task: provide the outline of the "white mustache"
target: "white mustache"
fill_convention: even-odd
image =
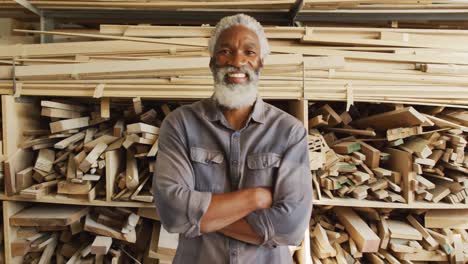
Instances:
[[[230,66],[222,67],[215,66],[213,69],[214,70],[214,74],[213,74],[216,81],[224,84],[228,85],[225,81],[225,77],[232,73],[244,73],[248,78],[248,82],[257,82],[259,78],[259,71],[256,71],[247,66],[235,67]]]

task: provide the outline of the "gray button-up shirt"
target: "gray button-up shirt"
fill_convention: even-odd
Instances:
[[[159,147],[153,184],[156,204],[163,226],[170,232],[179,233],[179,243],[174,261],[175,264],[209,264],[213,263],[246,264],[256,263],[281,264],[293,263],[287,245],[298,245],[304,237],[304,232],[309,222],[312,209],[312,184],[309,166],[306,128],[296,119],[284,111],[264,102],[259,96],[244,128],[237,130],[231,128],[215,100],[211,98],[178,108],[165,118],[160,130]],[[246,220],[263,239],[263,244],[259,246],[246,243],[228,237],[218,232],[200,234],[200,220],[209,206],[212,194],[229,192],[252,187],[270,187],[273,192],[273,204],[271,208],[256,211],[247,216]]]

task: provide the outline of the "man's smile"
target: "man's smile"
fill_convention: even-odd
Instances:
[[[229,83],[239,84],[247,82],[248,78],[249,80],[249,76],[247,73],[241,72],[231,72],[226,74],[226,82]]]

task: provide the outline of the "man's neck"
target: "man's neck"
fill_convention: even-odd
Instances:
[[[253,105],[237,109],[224,109],[222,110],[225,117],[228,122],[233,129],[238,130],[244,127],[246,123],[249,116],[253,109]]]

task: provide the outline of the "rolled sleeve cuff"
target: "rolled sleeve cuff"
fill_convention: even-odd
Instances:
[[[273,238],[275,236],[275,232],[272,224],[267,214],[266,210],[258,210],[246,216],[246,220],[251,226],[255,232],[263,238],[263,242],[262,242],[261,246],[276,247],[276,244]]]
[[[191,191],[189,198],[188,209],[188,219],[190,223],[190,227],[184,235],[189,238],[193,238],[201,235],[200,230],[200,221],[202,217],[208,209],[209,205],[211,201],[212,194],[208,192]]]

